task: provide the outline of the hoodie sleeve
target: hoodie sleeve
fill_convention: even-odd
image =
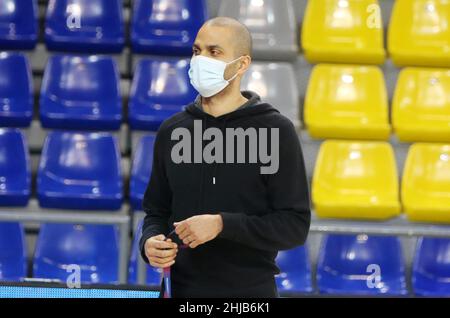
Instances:
[[[148,264],[148,260],[145,254],[144,246],[147,239],[160,234],[168,235],[168,221],[170,216],[171,192],[166,174],[166,171],[163,158],[164,154],[163,134],[162,125],[156,136],[154,146],[152,170],[151,176],[145,192],[142,204],[142,208],[146,215],[145,216],[142,231],[142,235],[139,244],[142,257]]]
[[[269,199],[272,208],[270,212],[259,215],[248,215],[244,213],[220,212],[223,220],[223,229],[218,237],[235,241],[250,247],[270,251],[286,250],[304,244],[309,231],[311,217],[309,191],[303,156],[300,141],[292,124],[289,120],[288,123],[280,127],[279,134],[279,170],[274,174],[268,175],[267,183]]]

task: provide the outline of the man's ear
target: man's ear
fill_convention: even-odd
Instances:
[[[240,66],[239,71],[238,71],[241,76],[248,70],[251,64],[252,60],[252,58],[248,55],[244,55],[243,57],[242,55],[240,62]]]

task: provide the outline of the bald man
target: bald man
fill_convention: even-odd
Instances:
[[[189,72],[191,83],[199,93],[196,99],[181,112],[164,121],[158,131],[155,141],[152,174],[141,206],[146,213],[140,244],[142,257],[153,266],[159,268],[171,267],[172,277],[171,292],[174,297],[278,297],[274,275],[280,273],[275,261],[278,252],[304,244],[310,226],[310,208],[309,193],[301,146],[293,124],[271,105],[262,101],[255,92],[240,90],[241,80],[251,63],[252,41],[248,28],[232,18],[219,17],[208,21],[201,27],[195,40]]]

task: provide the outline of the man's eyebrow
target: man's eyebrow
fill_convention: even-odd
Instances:
[[[220,45],[214,44],[210,44],[212,45],[206,45],[207,49],[210,51],[216,49],[223,51],[223,49]],[[200,45],[194,43],[193,45],[193,49],[200,49]]]
[[[207,46],[209,50],[218,49],[223,51],[223,48],[219,45],[207,45]]]

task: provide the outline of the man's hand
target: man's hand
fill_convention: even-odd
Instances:
[[[190,248],[194,248],[198,246],[216,238],[218,234],[222,231],[223,225],[222,217],[219,215],[197,215],[199,216],[194,216],[183,221],[174,223],[176,233],[183,242],[183,243],[188,244]]]
[[[177,254],[178,250],[177,244],[172,242],[171,239],[165,241],[165,237],[162,233],[161,235],[154,236],[148,239],[145,243],[145,253],[151,265],[158,268],[163,268],[171,266],[175,263],[175,258]]]

